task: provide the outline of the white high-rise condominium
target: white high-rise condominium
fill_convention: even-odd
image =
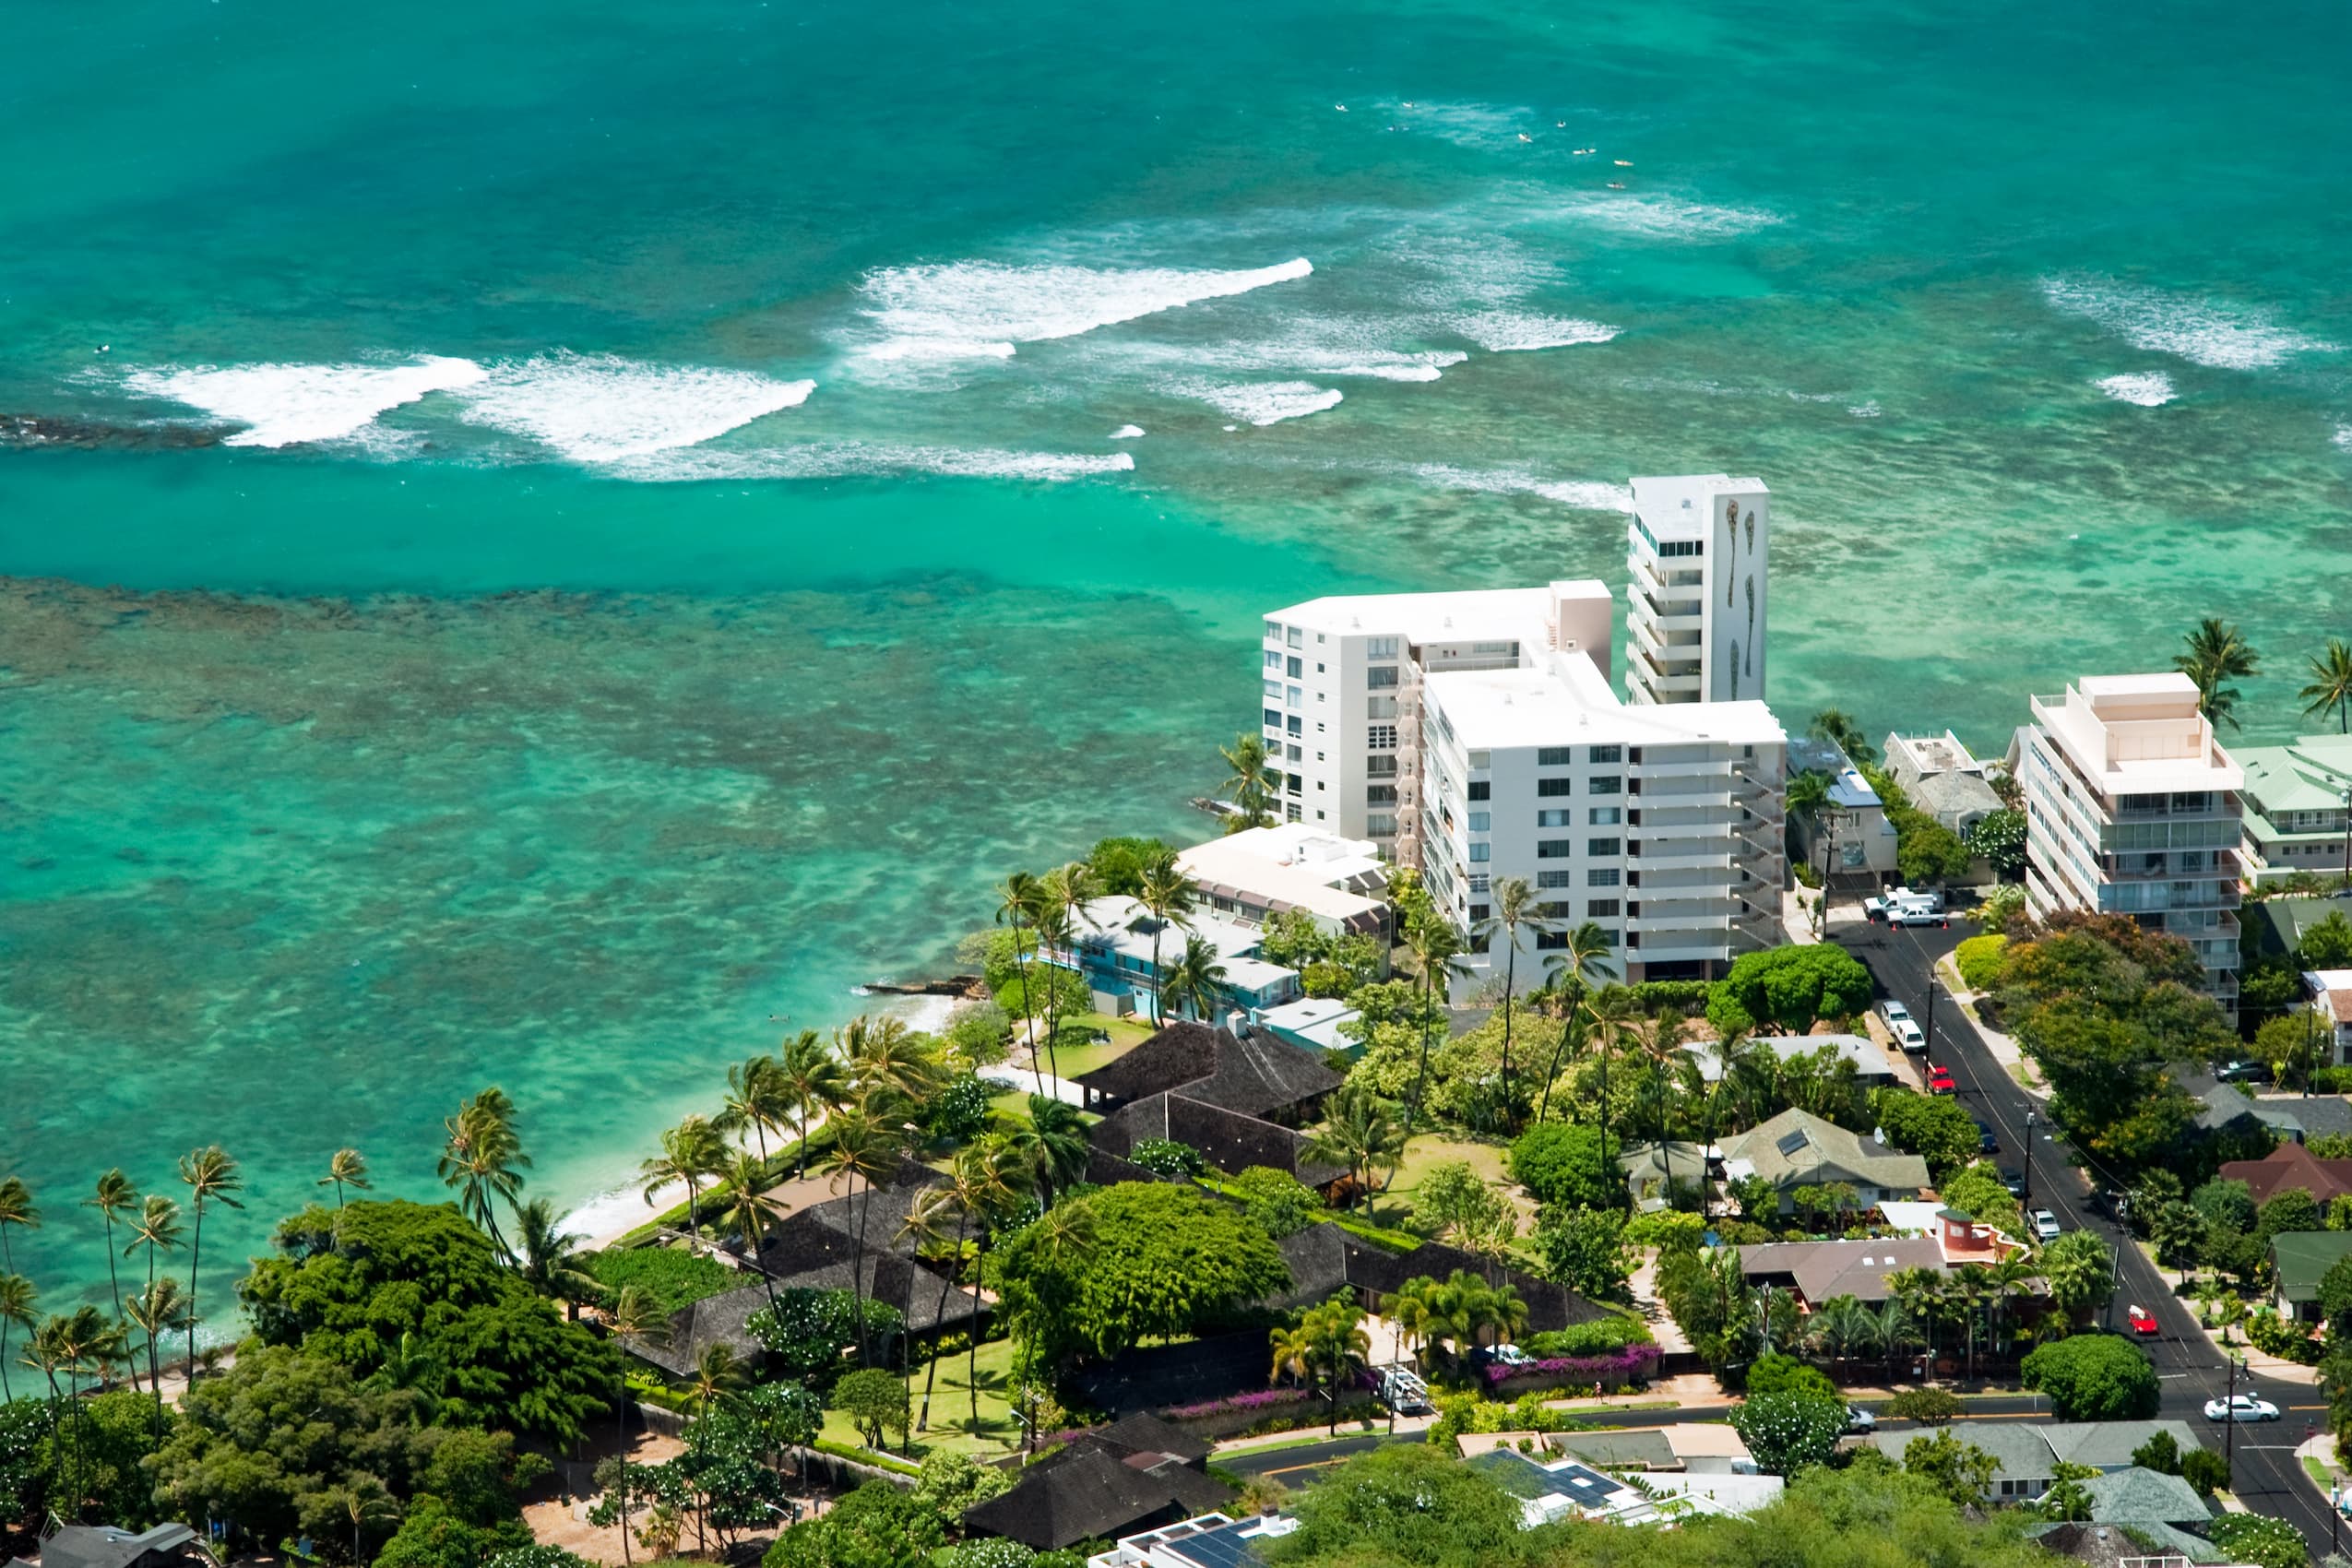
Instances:
[[[2027,821],[2026,889],[2029,911],[2038,918],[2065,908],[2119,914],[2188,940],[2205,967],[2206,990],[2234,1015],[2238,990],[2243,771],[2218,742],[2192,682],[2182,673],[2081,678],[2061,696],[2034,696],[2019,768]]]
[[[1566,927],[1594,921],[1620,950],[1619,972],[1633,980],[1715,973],[1734,956],[1774,942],[1785,862],[1781,848],[1786,735],[1761,702],[1709,703],[1658,709],[1621,706],[1610,687],[1612,601],[1604,584],[1574,580],[1526,589],[1325,598],[1269,613],[1264,629],[1264,735],[1281,772],[1284,814],[1375,842],[1402,863],[1420,867],[1440,907],[1466,931],[1490,917],[1495,880],[1521,876],[1538,889],[1554,932],[1525,945],[1557,945]],[[1503,970],[1507,940],[1499,934],[1467,957],[1473,973],[1454,989],[1464,996]],[[1517,965],[1522,984],[1541,974],[1543,953],[1532,950]]]
[[[1632,480],[1634,515],[1629,526],[1628,662],[1625,687],[1632,702],[1647,705],[1761,699],[1765,690],[1766,592],[1770,531],[1770,495],[1761,480],[1709,475]]]

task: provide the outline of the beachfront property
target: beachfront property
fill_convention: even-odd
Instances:
[[[1949,729],[1940,736],[1907,737],[1889,731],[1883,745],[1886,773],[1918,809],[1930,814],[1940,825],[1963,837],[1987,815],[2005,808],[1987,778],[1987,768]]]
[[[1298,999],[1301,993],[1297,972],[1259,957],[1260,926],[1207,909],[1162,922],[1134,898],[1113,895],[1088,901],[1077,909],[1070,947],[1047,945],[1039,950],[1046,962],[1079,972],[1093,992],[1096,1010],[1117,1016],[1134,1013],[1158,1020],[1160,980],[1185,954],[1188,939],[1205,940],[1215,951],[1225,976],[1218,987],[1221,1012],[1237,1011],[1252,1016]]]
[[[1818,772],[1829,779],[1824,804],[1809,818],[1800,816],[1790,824],[1794,850],[1806,864],[1826,869],[1827,875],[1877,881],[1898,869],[1898,836],[1878,794],[1840,747],[1830,742],[1811,737],[1793,737],[1788,742],[1788,772]]]
[[[2165,673],[2082,678],[2061,695],[2029,697],[2033,723],[2019,733],[2015,773],[2024,787],[2027,822],[2026,888],[2029,911],[2038,919],[2068,908],[2121,914],[2189,941],[2204,966],[2204,988],[2233,1016],[2239,989],[2242,768],[2219,743],[2199,707],[2199,691],[2184,673]]]
[[[2243,851],[2245,881],[2251,885],[2298,872],[2341,874],[2352,869],[2352,737],[2318,735],[2300,737],[2290,745],[2240,748],[2231,754],[2244,771]]]
[[[1389,946],[1386,864],[1372,839],[1348,837],[1324,826],[1302,822],[1288,822],[1229,834],[1178,852],[1175,864],[1198,888],[1199,899],[1209,910],[1246,925],[1262,925],[1277,914],[1301,910],[1327,936],[1364,935],[1372,938],[1384,956]]]
[[[1770,533],[1769,494],[1761,480],[1716,475],[1633,479],[1633,517],[1629,524],[1628,657],[1625,687],[1629,702],[1641,706],[1728,702],[1761,697],[1765,689],[1766,568]]]

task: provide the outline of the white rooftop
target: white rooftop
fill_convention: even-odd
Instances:
[[[1704,537],[1712,526],[1714,509],[1707,503],[1717,494],[1763,493],[1767,488],[1759,478],[1740,478],[1719,473],[1705,475],[1635,477],[1630,482],[1636,517],[1655,536],[1679,538]]]
[[[1541,587],[1501,589],[1328,596],[1265,613],[1265,619],[1338,636],[1397,636],[1416,643],[1480,640],[1518,640],[1530,647],[1546,643],[1550,588]]]
[[[1534,666],[1488,671],[1440,671],[1427,676],[1424,686],[1431,705],[1442,707],[1458,742],[1467,749],[1492,749],[1591,742],[1780,744],[1787,735],[1765,704],[1759,701],[1642,706],[1621,705],[1605,677],[1584,653],[1545,653]]]
[[[1854,1063],[1858,1075],[1866,1078],[1891,1076],[1894,1070],[1884,1049],[1868,1038],[1848,1034],[1792,1036],[1752,1036],[1751,1045],[1768,1048],[1782,1061],[1807,1055],[1826,1049],[1835,1051],[1840,1058]],[[1720,1070],[1710,1041],[1693,1041],[1682,1048],[1695,1058],[1701,1080],[1707,1083],[1715,1082]]]
[[[1096,898],[1079,907],[1075,931],[1081,942],[1100,942],[1122,954],[1148,963],[1152,956],[1156,932],[1159,944],[1159,961],[1164,967],[1182,955],[1188,936],[1196,935],[1207,941],[1229,966],[1241,955],[1253,951],[1262,934],[1254,928],[1206,910],[1197,910],[1182,923],[1170,921],[1163,927],[1139,901],[1123,895]]]
[[[2033,713],[2076,764],[2109,795],[2242,789],[2245,773],[2218,743],[2211,726],[2199,710],[2197,687],[2184,673],[2166,672],[2081,678],[2061,698],[2035,696],[2030,703]]]
[[[1288,1036],[1312,1042],[1316,1048],[1329,1050],[1344,1049],[1353,1043],[1338,1032],[1340,1025],[1357,1016],[1357,1011],[1342,999],[1308,997],[1268,1009],[1257,1015],[1260,1023]]]
[[[1385,888],[1385,871],[1369,841],[1348,839],[1299,823],[1251,829],[1194,846],[1179,853],[1176,864],[1189,877],[1206,886],[1251,896],[1245,902],[1294,906],[1340,924],[1377,918],[1384,905],[1376,894]]]

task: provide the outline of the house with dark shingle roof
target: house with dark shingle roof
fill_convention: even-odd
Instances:
[[[1039,1550],[1059,1550],[1090,1539],[1104,1539],[1208,1513],[1230,1501],[1230,1490],[1205,1473],[1209,1446],[1155,1417],[1133,1415],[1075,1437],[1063,1449],[1026,1467],[1012,1490],[966,1511],[964,1521],[968,1529],[1014,1539]]]
[[[60,1527],[42,1543],[39,1560],[42,1568],[164,1568],[168,1565],[210,1563],[196,1543],[196,1534],[189,1526],[166,1523],[138,1533],[117,1526],[70,1525]]]
[[[1290,1289],[1256,1304],[1277,1311],[1320,1303],[1338,1291],[1351,1291],[1372,1308],[1414,1277],[1444,1280],[1458,1269],[1490,1280],[1491,1265],[1477,1255],[1432,1241],[1401,1255],[1385,1251],[1328,1221],[1301,1230],[1276,1242],[1292,1277]],[[1506,1267],[1502,1276],[1528,1306],[1528,1332],[1553,1330],[1610,1315],[1608,1310],[1562,1287]]]
[[[1310,1185],[1322,1186],[1346,1174],[1345,1168],[1309,1156],[1304,1127],[1313,1120],[1324,1097],[1344,1080],[1321,1056],[1253,1027],[1234,1031],[1186,1020],[1170,1024],[1117,1059],[1076,1079],[1087,1106],[1106,1118],[1088,1132],[1095,1148],[1122,1158],[1145,1139],[1168,1139],[1194,1147],[1216,1168],[1236,1171],[1261,1165],[1292,1173]]]
[[[2282,1191],[2299,1189],[2310,1194],[2323,1212],[2336,1197],[2352,1196],[2352,1159],[2321,1159],[2299,1143],[2284,1143],[2263,1159],[2223,1162],[2218,1169],[2221,1179],[2244,1182],[2257,1207]]]
[[[2281,1232],[2271,1238],[2270,1257],[2276,1278],[2273,1303],[2283,1317],[2304,1323],[2321,1322],[2320,1288],[2326,1274],[2336,1263],[2352,1254],[2352,1232],[2322,1231],[2315,1232]]]

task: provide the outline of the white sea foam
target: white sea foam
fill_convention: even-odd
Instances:
[[[1605,482],[1547,480],[1520,469],[1471,469],[1443,464],[1419,464],[1407,470],[1417,479],[1446,489],[1501,493],[1523,493],[1539,496],[1576,509],[1629,513],[1633,510],[1633,495],[1628,486]]]
[[[975,261],[888,268],[870,274],[861,285],[861,311],[880,335],[859,349],[862,357],[885,362],[1010,356],[1017,344],[1075,337],[1099,327],[1307,277],[1314,270],[1307,258],[1253,269],[1111,268],[1050,264],[1017,266]]]
[[[837,441],[751,451],[678,449],[625,459],[603,470],[620,478],[647,482],[823,479],[916,472],[953,477],[991,478],[1054,482],[1134,469],[1131,454],[1071,454]]]
[[[138,395],[178,402],[246,427],[226,437],[226,445],[276,447],[352,437],[384,412],[433,393],[474,386],[485,378],[483,367],[459,357],[422,356],[406,362],[376,363],[265,363],[134,371],[124,377],[124,386]]]
[[[2172,400],[2176,395],[2170,376],[2159,372],[2120,374],[2099,379],[2095,384],[2106,396],[2116,400],[2143,407],[2157,407]]]
[[[1568,203],[1567,216],[1617,232],[1640,237],[1669,240],[1711,240],[1737,237],[1781,223],[1781,215],[1764,209],[1705,204],[1667,195],[1607,192],[1581,195]]]
[[[802,404],[816,386],[812,380],[783,381],[755,373],[710,367],[656,365],[612,356],[561,353],[494,366],[486,379],[469,392],[462,418],[471,422],[529,437],[574,461],[606,463],[694,445],[768,414]]]
[[[1343,392],[1300,380],[1266,383],[1228,383],[1178,380],[1168,383],[1165,389],[1177,395],[1203,401],[1232,419],[1258,426],[1265,426],[1327,410],[1343,401]]]
[[[2343,423],[2336,427],[2332,438],[2334,445],[2342,449],[2352,450],[2352,423]]]
[[[1145,340],[1105,345],[1105,355],[1128,366],[1181,376],[1184,372],[1361,378],[1413,383],[1437,381],[1444,369],[1466,361],[1469,355],[1459,350],[1408,350],[1387,347],[1385,340],[1413,332],[1416,324],[1396,319],[1312,318],[1289,324],[1279,336],[1203,344]]]
[[[1850,406],[1846,410],[1850,416],[1859,419],[1875,419],[1881,417],[1883,411],[1879,404],[1874,400],[1870,400]]]
[[[2096,278],[2044,278],[2039,289],[2053,308],[2097,324],[2143,350],[2169,354],[2216,369],[2252,370],[2273,367],[2295,353],[2334,350],[2339,346],[2279,324],[2268,312]]]
[[[1111,440],[1128,440],[1143,438],[1146,434],[1143,427],[1128,422],[1111,434]]]
[[[1518,139],[1521,134],[1533,135],[1552,127],[1532,110],[1483,103],[1446,103],[1418,101],[1408,109],[1401,103],[1382,106],[1387,121],[1409,132],[1426,132],[1455,145],[1475,149],[1515,150],[1525,145]]]
[[[1458,319],[1451,324],[1463,336],[1490,352],[1526,351],[1608,342],[1620,334],[1621,328],[1586,319],[1497,309],[1480,312]]]

